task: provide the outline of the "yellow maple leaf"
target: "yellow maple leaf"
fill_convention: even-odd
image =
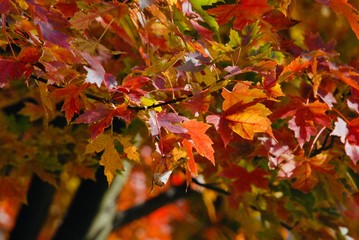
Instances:
[[[123,170],[123,165],[122,160],[120,155],[116,149],[114,143],[114,137],[111,135],[105,134],[103,134],[88,144],[85,151],[85,154],[95,153],[103,152],[102,157],[101,155],[100,165],[104,166],[104,172],[107,179],[109,185],[112,183],[113,179],[116,175],[117,174],[117,170]]]
[[[273,136],[271,125],[271,121],[266,117],[271,114],[271,111],[262,104],[258,103],[254,105],[247,108],[243,111],[237,112],[233,114],[225,116],[225,119],[229,120],[230,125],[229,125],[231,129],[243,138],[251,140],[253,139],[255,133],[265,132],[272,136]]]
[[[130,137],[128,136],[120,136],[117,138],[119,141],[123,146],[123,151],[127,156],[127,158],[136,162],[140,162],[140,155],[137,148],[134,144],[130,142]]]

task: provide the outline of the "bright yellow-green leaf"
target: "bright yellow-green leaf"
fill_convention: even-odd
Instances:
[[[195,73],[195,77],[198,83],[205,83],[207,87],[208,86],[211,86],[216,83],[217,79],[217,75],[215,71],[211,71],[209,68],[205,68],[203,71]]]
[[[242,40],[239,35],[238,32],[232,29],[230,30],[230,34],[229,36],[230,40],[228,44],[233,48],[234,48],[238,47],[242,45]]]
[[[181,52],[179,53],[171,58],[172,59],[161,59],[160,61],[153,65],[147,68],[143,73],[143,75],[148,76],[152,76],[157,74],[161,72],[164,72],[171,67],[184,56],[184,52]]]
[[[140,99],[143,106],[147,107],[151,106],[158,103],[157,102],[157,101],[153,99],[145,97],[141,97],[141,99]],[[161,107],[157,107],[153,109],[157,111],[157,112],[161,112],[162,110],[162,108]]]

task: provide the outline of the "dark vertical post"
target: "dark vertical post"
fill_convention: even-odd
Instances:
[[[55,192],[55,188],[51,185],[41,180],[38,176],[34,175],[32,178],[27,197],[28,204],[22,206],[16,220],[16,224],[10,235],[9,240],[34,240],[36,239],[47,216],[48,210],[52,201],[53,196]]]
[[[78,190],[75,195],[70,207],[69,206],[68,212],[59,228],[54,236],[53,240],[80,240],[84,239],[90,227],[92,222],[98,211],[103,197],[108,188],[107,180],[103,172],[104,172],[102,167],[97,170],[96,177],[96,181],[90,180],[82,180]]]

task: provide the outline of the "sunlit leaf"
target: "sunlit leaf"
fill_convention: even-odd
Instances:
[[[210,160],[214,165],[215,163],[214,154],[214,150],[212,146],[213,143],[209,136],[205,134],[205,133],[210,126],[210,125],[200,122],[192,120],[191,121],[187,121],[183,123],[183,127],[185,127],[188,131],[188,133],[191,137],[190,141],[194,142],[193,143],[194,148],[196,149],[199,154],[205,157]]]

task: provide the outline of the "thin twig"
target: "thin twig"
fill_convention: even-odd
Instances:
[[[223,189],[215,186],[212,184],[208,184],[199,182],[196,178],[192,178],[192,182],[207,189],[209,189],[217,192],[220,193],[227,195],[228,195],[232,194],[230,192]]]

